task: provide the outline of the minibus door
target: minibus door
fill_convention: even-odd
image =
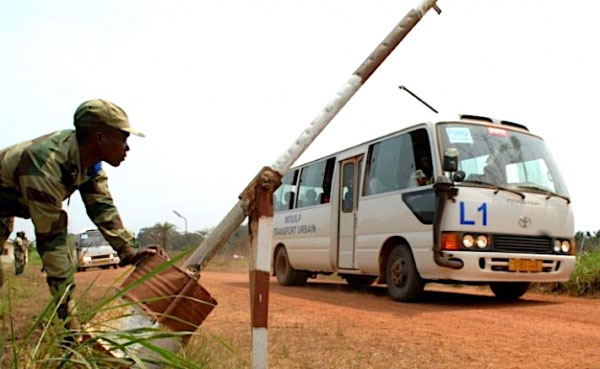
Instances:
[[[341,162],[341,174],[339,190],[339,221],[338,244],[338,268],[349,269],[355,269],[355,239],[357,219],[358,204],[358,200],[360,176],[362,161],[362,156],[360,156]]]

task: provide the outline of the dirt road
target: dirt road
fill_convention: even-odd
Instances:
[[[395,303],[387,296],[385,286],[373,286],[361,292],[353,291],[340,280],[316,280],[303,287],[280,287],[272,280],[270,296],[269,345],[270,368],[600,368],[600,299],[571,298],[529,293],[516,303],[503,303],[498,301],[485,289],[477,287],[453,287],[437,286],[428,287],[423,300],[418,303]],[[201,327],[225,339],[242,355],[249,357],[250,342],[248,278],[245,274],[205,272],[202,277],[202,283],[220,303]],[[95,273],[77,273],[79,283],[92,278]],[[106,276],[115,275],[117,271],[102,271]]]

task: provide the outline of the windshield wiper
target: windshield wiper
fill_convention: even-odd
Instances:
[[[523,200],[526,197],[523,193],[516,190],[501,186],[491,183],[482,181],[474,180],[464,180],[464,181],[460,183],[470,183],[484,186],[495,189],[494,194],[497,194],[500,190],[510,192],[519,195]]]
[[[520,185],[516,187],[522,188],[529,189],[541,192],[547,195],[546,200],[550,199],[552,197],[557,197],[563,199],[568,203],[566,204],[570,204],[570,198],[567,197],[553,192],[544,188],[536,186]]]

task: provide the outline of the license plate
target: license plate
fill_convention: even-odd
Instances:
[[[541,260],[519,259],[509,259],[509,265],[508,267],[509,271],[518,272],[541,272],[543,267],[543,263]]]

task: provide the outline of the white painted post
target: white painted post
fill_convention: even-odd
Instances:
[[[254,187],[254,205],[250,212],[250,241],[251,245],[250,260],[250,291],[252,338],[252,369],[268,369],[268,304],[271,261],[273,206],[273,192],[280,184],[280,175],[269,168],[264,168]]]

